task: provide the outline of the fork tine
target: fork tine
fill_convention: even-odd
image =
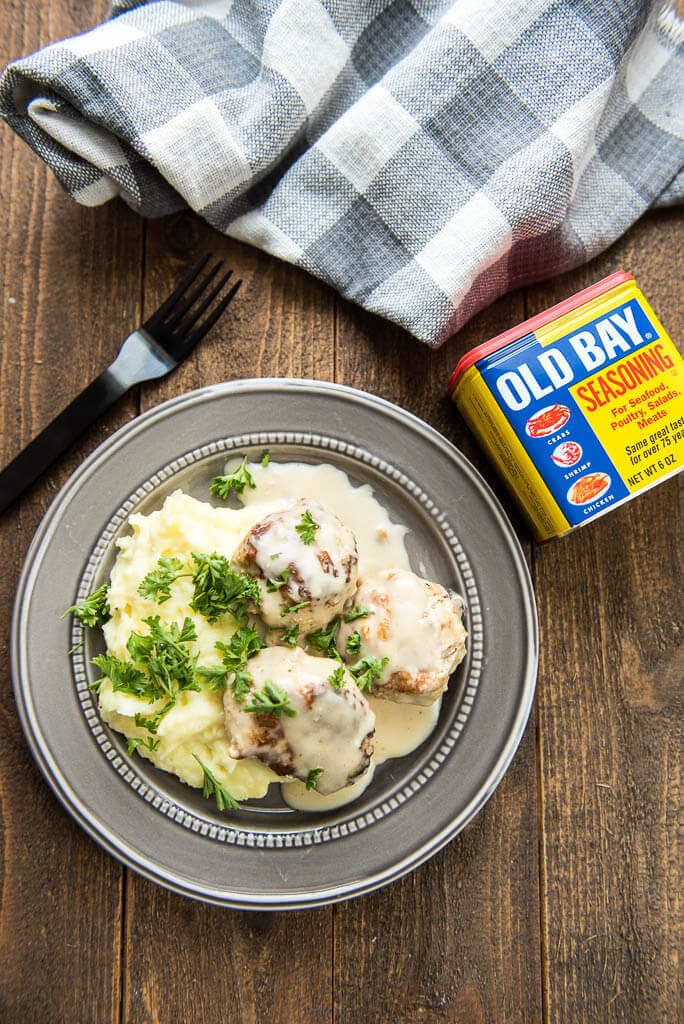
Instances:
[[[229,291],[208,317],[201,323],[187,340],[186,344],[188,348],[191,348],[204,337],[204,336],[213,326],[228,306],[232,301],[242,284],[242,280],[238,280],[233,285]]]
[[[206,266],[211,257],[211,254],[207,254],[190,270],[177,287],[148,319],[147,323],[158,322],[168,314]]]
[[[207,287],[215,277],[217,273],[223,266],[222,261],[219,261],[198,284],[197,286],[178,309],[174,308],[172,317],[164,324],[165,328],[172,331],[176,329],[190,309],[203,293]]]
[[[232,268],[221,278],[198,308],[190,313],[190,318],[187,322],[183,324],[183,330],[188,334],[191,329],[198,321],[202,315],[223,289],[225,285],[232,275]],[[172,329],[177,322],[174,317],[174,321],[169,325]]]

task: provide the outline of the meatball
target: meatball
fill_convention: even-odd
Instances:
[[[423,579],[409,571],[392,568],[362,582],[354,599],[356,605],[373,613],[341,625],[337,640],[338,648],[347,661],[355,662],[362,658],[377,658],[378,668],[386,658],[380,677],[372,680],[371,693],[388,699],[426,705],[435,701],[446,689],[450,675],[465,655],[466,632],[461,621],[463,602],[459,596],[450,596],[441,585]]]
[[[230,741],[230,756],[236,758],[256,757],[279,775],[300,779],[323,794],[333,793],[347,786],[368,768],[373,750],[375,715],[347,669],[334,660],[307,655],[299,648],[270,647],[264,649],[248,663],[252,681],[250,691],[236,694],[229,685],[224,696],[225,725]]]
[[[302,499],[285,510],[269,514],[249,531],[233,555],[233,567],[257,578],[260,582],[261,602],[258,611],[265,623],[273,628],[298,625],[303,633],[328,624],[339,613],[356,590],[358,554],[355,536],[333,514],[316,500]]]

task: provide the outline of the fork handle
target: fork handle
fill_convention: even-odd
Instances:
[[[75,442],[88,427],[128,389],[128,383],[112,372],[111,367],[106,369],[93,381],[26,446],[0,473],[0,514],[6,510],[45,470]]]

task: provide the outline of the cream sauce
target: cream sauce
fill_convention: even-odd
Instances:
[[[302,631],[309,632],[318,627],[325,627],[353,596],[357,586],[357,549],[355,537],[329,508],[313,498],[307,497],[261,520],[259,528],[250,535],[248,546],[254,551],[254,564],[267,580],[285,580],[284,584],[274,591],[269,583],[260,582],[261,596],[260,615],[271,627],[300,624]],[[306,544],[297,531],[308,515],[315,526],[312,536]],[[289,605],[299,603],[304,598],[306,606],[293,612],[286,611]],[[241,557],[238,553],[236,560],[239,568]]]
[[[249,669],[253,679],[254,689],[258,690],[269,681],[276,684],[287,696],[295,714],[281,716],[275,726],[270,726],[265,739],[263,727],[253,715],[247,714],[228,687],[224,699],[227,725],[236,756],[256,756],[280,765],[289,774],[305,781],[313,768],[319,771],[318,789],[322,792],[338,792],[368,765],[367,738],[373,734],[375,717],[349,672],[339,689],[328,682],[337,663],[328,658],[308,655],[300,648],[274,646],[263,650],[250,661]]]
[[[375,765],[372,760],[369,768],[350,785],[334,793],[325,795],[313,790],[307,790],[305,784],[297,780],[281,784],[281,795],[288,806],[295,810],[320,812],[337,808],[352,802],[362,794],[372,781],[375,769]]]
[[[343,652],[347,640],[354,630],[358,631],[362,653],[387,660],[383,678],[376,684],[379,690],[385,683],[394,700],[420,704],[430,704],[446,685],[449,676],[464,655],[466,634],[461,622],[462,602],[460,597],[450,597],[443,587],[404,570],[392,569],[361,583],[356,599],[362,605],[372,610],[374,614],[357,622],[341,625],[338,637],[338,647]],[[411,692],[400,691],[392,682],[393,673],[413,679]]]
[[[438,720],[441,703],[439,699],[429,706],[402,704],[370,696],[368,702],[376,716],[375,751],[368,770],[350,785],[332,794],[324,795],[312,790],[307,791],[305,785],[298,781],[281,784],[281,795],[290,808],[305,811],[325,811],[346,805],[359,797],[372,782],[376,766],[392,758],[403,757],[415,750],[432,733]]]
[[[433,731],[438,720],[441,704],[441,698],[428,705],[407,704],[370,696],[368,701],[376,716],[375,749],[373,759],[377,765],[389,759],[406,756],[418,747]]]
[[[359,576],[369,575],[388,568],[410,568],[404,540],[407,530],[405,526],[391,522],[386,511],[374,495],[370,485],[353,486],[345,473],[330,464],[313,465],[296,463],[280,463],[272,461],[264,468],[259,464],[249,466],[256,485],[255,489],[246,488],[239,498],[245,506],[268,504],[282,508],[303,497],[316,499],[332,511],[356,537],[359,559]],[[231,461],[227,472],[239,465],[240,459]]]

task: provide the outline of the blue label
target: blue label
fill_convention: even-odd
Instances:
[[[476,363],[481,375],[571,525],[583,522],[630,494],[617,469],[572,395],[569,388],[652,342],[659,334],[638,301],[632,298],[559,339],[542,345],[533,332]],[[646,354],[635,360],[635,371],[648,376],[652,370],[644,360]]]

